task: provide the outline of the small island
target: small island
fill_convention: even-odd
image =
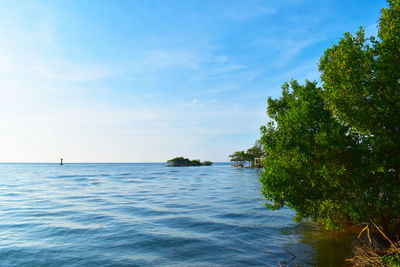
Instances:
[[[177,157],[167,161],[167,163],[171,163],[170,164],[166,166],[180,167],[195,166],[209,166],[213,164],[211,161],[208,161],[200,162],[200,160],[196,159],[192,160],[182,157]]]
[[[253,146],[245,151],[237,151],[235,152],[231,155],[228,156],[232,159],[229,159],[233,162],[232,166],[236,167],[255,168],[263,168],[262,163],[263,159],[265,159],[266,155],[266,151],[262,145],[260,140],[257,140]]]

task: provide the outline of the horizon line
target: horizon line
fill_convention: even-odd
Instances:
[[[63,163],[64,165],[67,164],[143,164],[162,163],[167,163],[166,161],[164,162],[71,162]],[[0,164],[60,164],[60,162],[0,162]],[[212,163],[231,163],[228,161],[216,161]]]

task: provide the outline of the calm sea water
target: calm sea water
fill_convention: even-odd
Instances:
[[[294,266],[299,265],[340,266],[343,262],[347,248],[343,239],[337,240],[315,225],[310,223],[296,224],[292,218],[294,214],[291,210],[270,211],[266,209],[260,191],[259,170],[234,168],[227,164],[218,164],[208,167],[166,167],[162,164],[66,164],[62,166],[55,164],[0,164],[0,266],[278,266],[277,261]],[[294,259],[285,249],[297,255]]]

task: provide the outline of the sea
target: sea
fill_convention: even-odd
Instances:
[[[78,163],[54,164],[1,163],[0,168],[0,266],[280,266],[344,266],[344,259],[349,256],[350,238],[344,234],[338,236],[311,222],[296,223],[293,219],[295,212],[287,207],[274,212],[265,207],[266,201],[261,194],[260,169],[234,168],[228,163],[217,163],[211,166],[185,167],[167,167],[165,163],[101,164]]]

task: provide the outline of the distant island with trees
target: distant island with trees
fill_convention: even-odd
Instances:
[[[230,161],[233,162],[233,166],[238,167],[258,168],[262,168],[262,161],[264,157],[265,159],[265,151],[260,141],[261,140],[257,140],[253,146],[245,151],[237,151],[230,155],[228,156],[231,158]]]
[[[166,166],[180,167],[197,166],[209,166],[213,164],[213,162],[209,161],[205,161],[201,162],[201,161],[197,159],[191,160],[187,158],[181,157],[177,157],[167,161],[167,163],[171,163],[170,164]]]

